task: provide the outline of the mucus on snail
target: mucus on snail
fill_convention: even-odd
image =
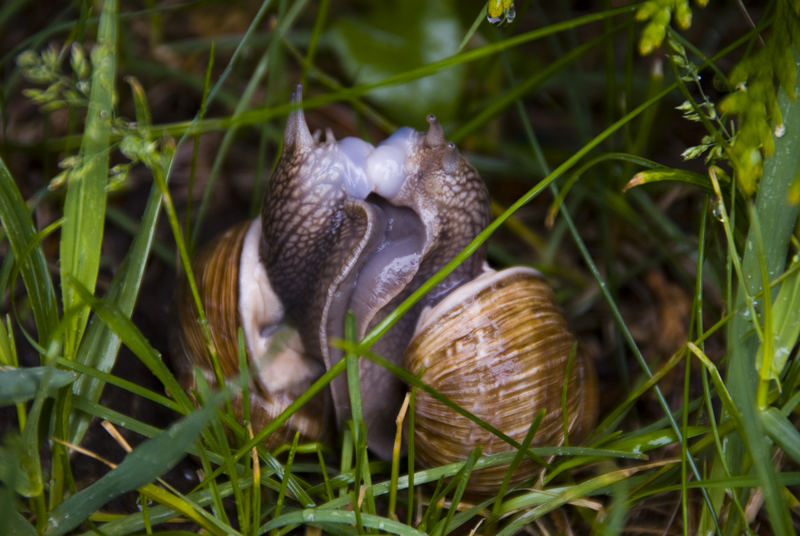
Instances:
[[[433,114],[426,133],[403,127],[376,146],[354,137],[335,140],[332,132],[310,134],[300,105],[300,86],[292,97],[298,108],[287,119],[283,153],[270,182],[261,217],[230,230],[208,247],[192,263],[225,378],[237,375],[236,329],[242,326],[254,379],[250,403],[255,427],[269,422],[344,354],[329,341],[343,338],[345,313],[353,310],[359,339],[472,241],[489,222],[489,196],[483,180],[444,133]],[[592,364],[579,352],[549,286],[537,271],[523,266],[496,271],[487,266],[483,246],[431,290],[377,342],[372,351],[420,376],[422,381],[519,442],[540,410],[546,410],[533,444],[561,444],[565,439],[561,400],[566,385],[569,442],[575,443],[587,436],[596,419],[596,382]],[[415,453],[420,463],[429,466],[462,460],[476,444],[486,453],[508,451],[510,445],[420,391],[416,400]],[[408,388],[390,372],[370,360],[358,360],[362,403],[369,447],[378,457],[390,458],[395,436],[394,419]],[[298,431],[308,440],[324,439],[332,428],[341,427],[351,416],[346,377],[342,375],[291,419],[270,442],[281,443]],[[196,321],[196,311],[185,290],[180,297],[181,377],[186,389],[192,385],[191,368],[195,363],[212,380],[211,363]],[[477,472],[471,481],[472,491],[492,491],[502,479],[506,468]],[[525,462],[515,474],[516,481],[528,477],[535,466]]]

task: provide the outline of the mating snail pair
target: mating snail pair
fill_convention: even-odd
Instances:
[[[404,126],[376,147],[355,137],[335,140],[332,132],[310,134],[301,108],[288,117],[283,154],[271,181],[261,217],[230,230],[209,247],[192,264],[224,376],[238,375],[237,327],[242,326],[255,385],[251,391],[251,419],[256,428],[274,418],[327,369],[343,357],[343,352],[328,343],[343,338],[345,313],[354,311],[359,339],[466,246],[490,221],[488,194],[482,179],[452,142],[448,143],[436,118],[430,115],[426,134]],[[547,410],[534,438],[534,444],[558,445],[565,439],[561,400],[565,388],[568,432],[571,443],[586,437],[596,418],[596,382],[592,364],[578,352],[550,288],[536,270],[520,266],[495,272],[485,262],[485,248],[481,248],[440,282],[373,346],[374,352],[420,376],[422,381],[517,441],[523,439],[539,410]],[[475,446],[481,445],[485,454],[510,450],[512,446],[418,390],[415,411],[415,455],[421,466],[435,466],[464,459]],[[390,458],[395,435],[395,418],[408,387],[390,372],[370,360],[358,360],[362,402],[369,447],[379,457]],[[340,375],[269,440],[274,444],[284,442],[298,431],[309,441],[329,436],[331,420],[339,427],[351,416],[346,376]],[[212,379],[212,367],[188,291],[180,298],[183,385],[190,388],[193,363]],[[476,472],[469,485],[474,492],[492,492],[503,478],[505,467]],[[530,477],[534,464],[522,463],[514,480]],[[299,86],[293,97],[299,109]]]

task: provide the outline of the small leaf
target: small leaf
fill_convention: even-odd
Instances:
[[[711,183],[705,176],[685,170],[666,168],[639,171],[623,188],[623,192],[635,187],[647,184],[669,181],[672,182],[680,182],[700,187],[709,191],[713,191]]]

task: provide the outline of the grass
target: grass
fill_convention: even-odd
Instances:
[[[27,0],[0,7],[3,37],[0,161],[0,288],[4,318],[0,328],[0,533],[7,534],[316,534],[509,534],[571,530],[575,533],[796,534],[800,444],[796,415],[800,394],[800,287],[797,222],[800,187],[800,104],[795,100],[798,12],[791,2],[774,0],[753,13],[754,26],[736,9],[713,2],[707,8],[663,0],[614,7],[597,1],[578,13],[569,6],[516,2],[517,19],[502,29],[485,23],[486,7],[444,2],[383,3],[358,11],[352,2],[189,3],[167,7],[148,1],[140,12],[124,1],[76,2],[49,21]],[[266,172],[277,160],[290,89],[301,79],[305,85],[304,106],[312,126],[332,124],[338,135],[358,135],[375,142],[402,123],[420,127],[431,110],[489,183],[495,219],[470,245],[363,338],[339,341],[348,356],[325,373],[276,420],[260,431],[237,418],[229,396],[248,385],[246,374],[219,392],[200,380],[193,400],[182,390],[170,367],[170,290],[179,271],[194,283],[189,258],[208,236],[257,212]],[[415,468],[413,440],[406,455],[380,462],[368,453],[360,406],[357,359],[370,359],[390,369],[412,387],[406,421],[413,427],[414,394],[422,391],[453,404],[413,375],[370,351],[377,340],[430,289],[485,243],[495,265],[531,264],[550,276],[577,336],[601,372],[601,419],[585,445],[529,447],[530,437],[506,454],[482,455],[478,448],[463,462],[428,469]],[[264,440],[340,373],[348,376],[353,420],[337,441],[265,447]],[[466,489],[472,472],[488,466],[517,464],[525,454],[546,462],[536,480],[502,487],[491,497],[471,497]],[[378,31],[395,39],[391,54],[361,37]],[[201,476],[176,475],[175,466],[196,469]],[[462,32],[455,39],[435,40],[455,26]],[[122,434],[106,437],[98,422]],[[462,407],[455,410],[490,428]],[[91,459],[101,461],[85,479]]]

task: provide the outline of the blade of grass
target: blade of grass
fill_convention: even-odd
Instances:
[[[756,243],[755,229],[749,230],[742,261],[743,276],[736,291],[736,305],[744,304],[747,299],[763,289],[761,274],[764,269],[771,280],[784,270],[789,242],[798,217],[798,206],[790,203],[786,195],[800,167],[800,103],[781,92],[778,99],[786,130],[783,136],[775,140],[775,153],[766,159],[755,207],[763,240],[759,249]],[[743,425],[740,432],[761,487],[770,523],[776,534],[792,534],[790,514],[777,480],[756,399],[757,377],[754,367],[758,341],[750,335],[753,319],[747,309],[735,315],[728,325],[727,340],[729,359],[727,386],[741,416]],[[744,470],[744,451],[732,443],[726,452],[728,468],[738,473]]]
[[[407,435],[408,460],[407,493],[407,517],[406,522],[411,527],[414,515],[416,511],[414,498],[415,490],[415,435],[409,432]],[[411,385],[409,396],[408,421],[408,426],[407,430],[415,430],[415,405],[417,386]],[[394,484],[400,490],[399,481]]]
[[[113,112],[114,80],[116,67],[117,19],[117,0],[104,0],[98,31],[97,44],[91,54],[93,70],[86,122],[80,150],[81,166],[69,175],[64,206],[64,217],[60,245],[60,267],[62,276],[73,277],[93,292],[98,274],[105,216],[106,188],[109,165],[109,150]],[[62,304],[65,312],[75,308],[77,313],[71,316],[65,334],[65,355],[74,360],[89,317],[89,308],[80,302],[70,286],[62,284]]]
[[[262,56],[239,100],[233,114],[233,119],[245,111],[250,104],[254,93],[260,86],[262,80],[271,65],[270,59],[275,60],[275,51],[280,45],[281,40],[297,18],[307,2],[303,1],[293,2],[290,10],[280,20],[278,27],[271,33],[272,37],[270,45]],[[214,185],[218,177],[225,159],[240,126],[235,122],[225,130],[225,134],[215,157],[203,197],[197,211],[193,232],[189,241],[191,251],[197,241],[212,194],[214,190]]]
[[[153,245],[158,217],[161,205],[161,193],[155,185],[151,189],[145,210],[137,233],[122,266],[115,274],[105,298],[105,303],[113,303],[121,323],[130,319],[137,299],[148,258]],[[118,333],[105,321],[96,315],[91,321],[79,351],[78,362],[107,374],[113,368],[122,340]],[[93,400],[99,400],[105,382],[101,379],[83,375],[72,389],[76,395],[83,396]],[[83,437],[89,424],[88,420],[77,417],[72,421],[69,436],[70,442],[78,445]],[[172,374],[168,372],[160,377],[167,389],[186,410],[191,406],[186,398],[175,392],[176,381],[167,379]]]
[[[155,506],[150,506],[150,524],[155,525],[175,520],[182,515],[201,521],[204,517],[202,513],[207,511],[203,508],[207,506],[212,502],[210,491],[205,489],[193,492],[183,497],[175,497],[171,500],[153,496],[162,504]],[[106,536],[120,536],[143,531],[145,523],[140,512],[136,512],[111,521],[102,526],[102,533]],[[228,481],[219,485],[219,492],[224,498],[232,495],[232,486]],[[80,536],[94,536],[98,535],[98,530],[91,530]],[[190,505],[197,511],[193,514],[183,506]],[[204,524],[208,528],[211,524]],[[243,482],[239,485],[248,485]]]
[[[425,77],[451,66],[472,62],[553,34],[628,13],[636,9],[636,5],[615,8],[571,19],[487,45],[451,56],[372,83],[351,86],[335,92],[304,99],[303,108],[309,109],[343,101],[349,101],[382,87],[399,84]],[[223,118],[186,121],[157,126],[158,136],[181,136],[181,139],[191,135],[219,130],[226,130],[234,125],[239,126],[262,124],[277,117],[286,117],[293,109],[292,103],[255,108],[234,116]],[[48,146],[54,149],[62,150],[74,146],[76,142],[75,138],[70,136],[59,139]],[[224,78],[222,76],[210,94],[210,98],[214,96]],[[251,30],[251,26],[236,52],[239,52]],[[233,60],[222,74],[227,75]]]
[[[504,504],[503,513],[522,508],[523,512],[497,533],[497,536],[510,536],[517,533],[524,526],[563,505],[580,499],[584,497],[632,476],[638,472],[645,471],[662,465],[678,463],[678,460],[663,460],[640,466],[627,468],[605,473],[580,483],[544,493],[537,491],[512,499]],[[535,508],[528,509],[522,507],[537,504]]]
[[[60,536],[74,529],[93,513],[113,498],[125,492],[145,486],[177,463],[216,413],[217,408],[225,393],[218,393],[202,408],[188,415],[157,436],[144,442],[127,455],[121,464],[92,484],[71,496],[50,513],[47,522],[46,536]]]
[[[800,433],[794,425],[776,408],[770,408],[760,413],[760,417],[767,433],[784,451],[796,464],[800,459]]]
[[[32,247],[36,230],[26,204],[10,172],[0,157],[0,221],[16,258],[36,324],[39,346],[47,347],[58,322],[58,311],[55,292],[48,270],[44,254],[39,243]]]
[[[259,534],[288,525],[297,524],[314,524],[331,523],[336,525],[351,526],[355,524],[355,515],[354,511],[338,510],[304,509],[284,514],[262,526],[259,530]],[[426,536],[424,533],[396,521],[375,515],[363,513],[362,518],[365,527],[403,536]]]
[[[475,466],[476,461],[480,457],[481,451],[481,447],[477,447],[470,452],[464,463],[463,467],[454,480],[456,484],[456,488],[451,501],[451,505],[444,519],[437,523],[432,532],[433,536],[440,536],[448,533],[449,525],[453,518],[464,495],[466,488]]]
[[[781,376],[784,367],[800,335],[800,317],[797,313],[800,309],[800,272],[797,271],[782,283],[775,299],[772,309],[776,324],[771,335],[765,328],[765,339],[771,339],[771,352],[764,343],[759,347],[756,362],[761,363],[762,375],[766,373],[770,380],[778,380]]]
[[[467,136],[498,116],[505,109],[513,105],[521,98],[535,89],[552,80],[554,76],[569,67],[590,51],[594,51],[600,43],[609,40],[609,37],[625,27],[624,25],[615,27],[596,38],[576,47],[549,64],[541,70],[536,72],[525,80],[515,84],[503,95],[494,95],[489,104],[471,119],[450,135],[450,139],[458,144]]]
[[[38,390],[45,386],[44,379],[49,367],[32,367],[22,368],[0,367],[0,407],[18,403],[29,400],[35,397]],[[73,382],[76,377],[74,373],[62,370],[52,370],[47,386],[48,391],[60,388]]]
[[[287,488],[287,484],[292,473],[292,467],[299,439],[299,431],[297,431],[293,438],[287,461],[284,467],[284,478],[281,479],[281,485],[274,508],[273,519],[279,517],[285,500]]]
[[[62,358],[57,358],[56,363],[65,368],[70,369],[83,375],[88,375],[95,376],[107,383],[113,385],[143,398],[161,405],[177,413],[182,413],[181,407],[173,400],[165,396],[139,384],[121,377],[108,373],[104,373],[92,368],[84,366],[77,362],[69,361]],[[183,411],[183,413],[188,413],[188,411]]]
[[[111,302],[106,299],[101,300],[91,295],[76,279],[68,278],[65,284],[72,286],[78,300],[95,311],[99,318],[115,336],[118,346],[122,341],[162,383],[173,398],[185,409],[194,407],[188,396],[168,369],[159,352],[154,349],[132,321]],[[86,397],[91,400],[97,399]]]

